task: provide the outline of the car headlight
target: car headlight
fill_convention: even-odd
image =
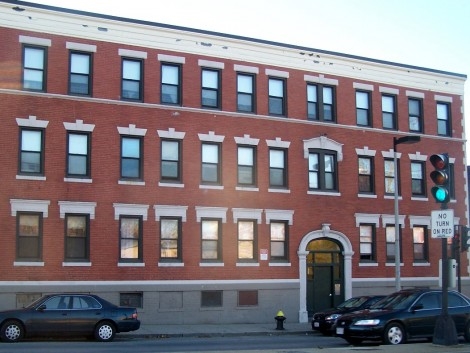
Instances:
[[[333,314],[331,315],[330,315],[326,317],[325,318],[326,321],[335,320],[339,318],[340,317],[342,316],[339,314]]]
[[[379,324],[380,322],[380,320],[376,319],[365,319],[363,320],[358,320],[358,321],[354,323],[354,325],[361,326],[374,326]]]

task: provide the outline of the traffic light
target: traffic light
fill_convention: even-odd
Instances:
[[[470,244],[468,244],[468,240],[470,240],[469,231],[470,233],[470,228],[463,226],[462,229],[460,237],[461,243],[460,249],[462,252],[467,251],[469,250]]]
[[[434,168],[434,169],[430,174],[430,176],[435,185],[434,185],[431,190],[432,195],[437,203],[448,203],[450,200],[450,179],[449,160],[448,153],[442,154],[434,154],[430,157],[430,161]]]

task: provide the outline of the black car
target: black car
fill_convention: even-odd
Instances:
[[[119,307],[95,295],[87,294],[53,294],[43,296],[25,308],[0,312],[0,339],[5,342],[16,342],[25,337],[42,336],[77,335],[89,336],[101,341],[112,341],[117,332],[125,332],[139,330],[140,322],[137,317],[137,312],[136,308]]]
[[[441,314],[442,291],[427,289],[411,289],[397,292],[388,296],[366,310],[359,311],[343,315],[335,323],[335,334],[352,344],[359,344],[363,341],[368,340],[381,341],[385,344],[401,344],[412,338],[420,338],[433,339],[437,319]],[[448,291],[448,313],[455,323],[458,336],[464,336],[465,340],[470,342],[470,299],[456,291]]]
[[[359,296],[351,298],[342,303],[336,307],[332,308],[319,312],[314,313],[311,322],[312,330],[319,331],[325,335],[334,334],[333,325],[338,318],[344,314],[358,310],[369,308],[373,304],[379,300],[385,297],[384,295],[378,295],[374,296]]]

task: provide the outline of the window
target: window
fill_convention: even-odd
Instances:
[[[181,245],[182,247],[181,234],[181,218],[160,217],[160,256],[161,260],[182,260],[182,252]]]
[[[360,262],[376,262],[376,254],[375,231],[375,224],[361,224],[359,228],[360,232]]]
[[[238,292],[238,306],[257,306],[258,304],[258,291],[256,290],[241,290],[239,291]]]
[[[423,127],[422,104],[422,100],[419,99],[409,98],[408,102],[409,120],[409,130],[413,132],[423,132]]]
[[[180,78],[181,67],[180,65],[170,64],[162,64],[161,69],[161,102],[164,104],[170,104],[181,105],[181,76]]]
[[[20,133],[20,151],[19,172],[20,174],[39,175],[44,175],[44,131],[39,129],[31,129],[21,128]]]
[[[253,260],[257,260],[257,244],[256,225],[255,221],[249,220],[238,220],[238,259],[248,261]]]
[[[270,187],[279,188],[287,188],[287,154],[285,149],[281,149],[269,148],[269,183]]]
[[[69,94],[74,94],[78,95],[91,96],[91,85],[92,81],[91,77],[92,57],[90,53],[75,52],[71,51],[70,54],[70,65],[69,88]]]
[[[395,192],[395,177],[398,177],[398,181],[400,180],[399,175],[399,170],[395,172],[394,160],[392,159],[386,159],[384,160],[385,182],[385,193],[388,194],[394,194]],[[400,185],[398,185],[398,194],[400,194]],[[398,160],[397,162],[397,168],[398,166]]]
[[[390,129],[397,130],[397,126],[396,105],[396,97],[388,95],[382,95],[382,120],[384,129]]]
[[[201,94],[202,100],[202,107],[209,108],[221,108],[220,101],[220,71],[216,70],[202,69],[202,90]]]
[[[120,216],[120,261],[131,262],[136,262],[142,260],[142,216]]]
[[[337,191],[336,153],[331,151],[321,151],[309,151],[308,164],[309,162],[309,189],[321,191]]]
[[[121,136],[121,176],[119,176],[123,179],[133,179],[142,180],[143,176],[142,163],[142,142],[141,138],[137,137],[127,137]]]
[[[223,305],[223,291],[215,290],[213,291],[201,291],[201,307],[222,307]]]
[[[122,59],[122,79],[121,98],[127,100],[132,100],[141,101],[143,96],[142,93],[142,85],[143,62],[140,60]]]
[[[23,46],[23,89],[27,90],[44,91],[46,90],[46,61],[47,63],[46,54],[46,49],[42,47],[28,46]]]
[[[42,257],[42,224],[43,214],[34,212],[17,212],[17,260],[28,261],[39,261]]]
[[[273,115],[284,116],[286,115],[286,103],[285,98],[286,94],[285,89],[285,80],[277,78],[269,78],[269,114]]]
[[[67,214],[65,217],[65,261],[89,261],[89,215],[73,214]]]
[[[220,144],[212,143],[202,143],[202,172],[201,179],[203,184],[208,184],[221,185],[221,171],[220,148]]]
[[[67,177],[85,177],[89,178],[91,174],[90,171],[90,146],[89,139],[90,135],[86,133],[69,132],[67,135],[68,140],[67,143]]]
[[[255,75],[237,73],[237,111],[242,112],[251,112],[251,113],[255,111],[255,100],[254,102],[255,94],[254,96],[255,88]]]
[[[375,189],[374,180],[374,168],[373,159],[370,157],[359,157],[358,162],[358,178],[359,176],[358,185],[359,193],[374,193]]]
[[[129,307],[139,308],[143,308],[143,293],[139,292],[135,293],[120,293],[120,306]]]
[[[307,115],[309,120],[315,120],[331,122],[335,120],[334,99],[334,87],[320,85],[308,84],[307,87]]]
[[[181,163],[180,146],[180,142],[175,140],[162,140],[161,145],[161,180],[164,181],[177,182],[181,181]]]
[[[426,196],[426,189],[425,170],[425,166],[423,162],[411,162],[411,187],[413,196]]]
[[[372,127],[371,120],[370,94],[369,92],[360,91],[356,91],[356,111],[357,125],[362,126],[367,126]]]
[[[288,223],[284,221],[271,221],[270,226],[270,259],[276,261],[274,260],[279,260],[284,261],[288,260]]]
[[[427,242],[428,244],[427,233],[427,228],[424,226],[413,226],[413,258],[415,262],[428,262]]]
[[[221,220],[217,219],[201,219],[201,240],[202,246],[201,250],[202,252],[201,256],[202,260],[209,261],[222,261],[222,250],[221,227]]]
[[[449,104],[443,103],[437,103],[437,125],[438,123],[437,131],[438,135],[447,136],[451,136],[450,112],[450,108]]]
[[[386,228],[386,261],[389,262],[394,262],[395,260],[395,226],[393,225],[387,225]],[[399,227],[399,231],[400,243],[399,241],[400,247],[400,259],[404,258],[401,256],[402,252],[401,230]]]
[[[251,146],[239,146],[237,152],[238,150],[238,184],[244,186],[256,186],[256,157],[255,148]]]

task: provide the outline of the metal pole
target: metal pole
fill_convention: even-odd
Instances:
[[[395,227],[395,285],[396,291],[401,290],[401,274],[400,263],[401,265],[400,256],[400,247],[399,226],[400,226],[399,222],[398,185],[398,167],[396,151],[396,138],[394,138],[393,154],[394,158],[394,205]]]

